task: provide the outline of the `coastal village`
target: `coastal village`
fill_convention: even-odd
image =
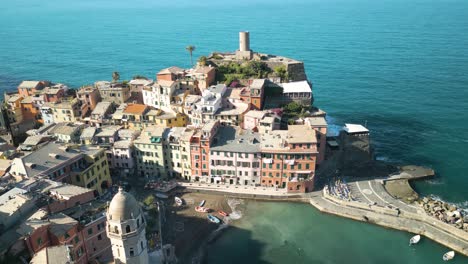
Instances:
[[[329,133],[325,112],[313,105],[312,83],[307,79],[303,62],[285,57],[251,51],[249,32],[239,32],[239,50],[234,52],[216,53],[200,57],[192,68],[185,69],[174,66],[160,70],[152,77],[136,75],[130,80],[121,80],[118,72],[112,73],[112,80],[100,80],[73,90],[64,84],[44,80],[24,81],[6,92],[0,110],[0,260],[6,263],[175,263],[194,250],[223,222],[235,221],[235,206],[226,197],[300,201],[310,203],[321,211],[424,235],[465,255],[468,251],[468,216],[463,210],[447,203],[419,197],[407,182],[420,177],[433,176],[435,172],[413,167],[395,167],[373,160],[369,129],[359,124],[346,124],[337,136]],[[189,45],[190,60],[195,47]],[[346,178],[358,174],[365,179]],[[404,219],[407,228],[398,227]]]

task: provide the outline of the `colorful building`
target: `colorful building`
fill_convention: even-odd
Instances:
[[[274,130],[268,133],[263,133],[261,142],[262,162],[262,172],[261,183],[263,186],[287,188],[288,192],[307,192],[312,191],[314,187],[316,159],[318,154],[317,147],[317,143],[315,130],[306,125],[290,125],[287,130]]]
[[[216,133],[214,141],[210,149],[210,167],[211,183],[221,183],[243,185],[250,185],[254,186],[260,183],[261,168],[260,135],[251,131],[244,131],[237,127],[225,126],[221,126]]]
[[[167,171],[165,163],[164,150],[164,140],[163,135],[166,128],[162,127],[153,126],[149,126],[144,128],[140,135],[134,142],[136,161],[137,167],[140,177],[155,179],[167,178]]]
[[[216,133],[220,125],[219,121],[209,121],[200,129],[195,132],[190,141],[191,166],[192,174],[191,176],[193,181],[207,182],[211,182],[210,175],[210,147],[213,142]]]

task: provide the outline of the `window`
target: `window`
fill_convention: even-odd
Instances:
[[[266,168],[266,163],[263,163],[263,168]]]
[[[302,164],[298,164],[298,168],[299,170],[302,169]]]
[[[276,165],[276,169],[280,169],[280,164],[278,162]]]
[[[76,243],[80,242],[79,241],[79,237],[77,236],[75,236],[74,241]]]
[[[92,228],[89,228],[87,231],[88,235],[91,235],[93,232]]]
[[[38,238],[37,240],[37,244],[39,247],[42,243],[42,238]]]
[[[117,226],[114,226],[114,233],[119,234],[119,231]]]
[[[310,164],[308,163],[306,163],[305,166],[306,169],[310,169]]]
[[[65,238],[66,239],[67,239],[71,236],[67,233],[66,232],[64,236]]]
[[[100,233],[97,237],[98,240],[102,240],[102,235]]]
[[[137,228],[141,227],[140,226],[140,219],[137,219]]]

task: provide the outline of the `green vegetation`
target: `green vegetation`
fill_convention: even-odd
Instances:
[[[220,60],[224,58],[223,57],[217,53],[213,53],[212,56],[212,58],[216,60]]]
[[[310,107],[294,102],[292,102],[288,104],[283,106],[284,114],[287,119],[288,119],[288,124],[294,124],[294,120],[301,118],[307,117],[309,115]]]
[[[155,199],[156,198],[152,195],[148,195],[143,201],[144,204],[148,207],[154,207]]]
[[[142,79],[147,80],[149,79],[145,76],[141,75],[135,75],[131,78],[135,80],[136,79]]]
[[[190,54],[190,58],[191,66],[193,66],[193,51],[195,51],[196,47],[192,45],[190,45],[186,47],[186,49],[189,53]]]
[[[276,67],[274,69],[275,74],[279,77],[281,82],[287,82],[289,77],[288,74],[286,67],[283,65]]]
[[[217,72],[217,80],[225,82],[226,85],[230,85],[234,81],[243,79],[256,78],[264,78],[268,76],[272,72],[266,63],[258,61],[251,61],[244,63],[240,64],[235,62],[232,62],[226,65],[222,65],[218,67]]]
[[[207,64],[207,57],[205,56],[201,56],[198,60],[198,61],[201,67],[202,66],[206,66]]]

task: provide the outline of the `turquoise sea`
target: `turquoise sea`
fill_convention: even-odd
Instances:
[[[327,111],[331,122],[337,126],[347,122],[367,123],[371,131],[378,158],[398,163],[430,166],[438,172],[435,179],[416,183],[417,190],[468,207],[468,34],[468,2],[464,0],[289,0],[192,1],[188,0],[159,1],[143,0],[124,1],[120,0],[17,0],[0,2],[0,90],[14,90],[22,79],[47,79],[76,87],[102,79],[110,79],[112,71],[119,71],[124,79],[140,73],[152,77],[159,69],[174,65],[188,67],[190,60],[184,46],[196,45],[195,58],[211,51],[231,51],[237,48],[238,31],[247,30],[251,32],[251,46],[253,50],[292,57],[304,61],[308,77],[313,81],[316,105]],[[408,234],[319,214],[308,206],[285,204],[253,203],[247,206],[247,216],[238,224],[243,228],[231,229],[222,236],[210,255],[214,263],[234,259],[246,263],[283,263],[294,260],[299,263],[438,263],[445,249],[429,240],[412,252],[407,247]],[[264,245],[252,251],[246,246],[249,240]]]

